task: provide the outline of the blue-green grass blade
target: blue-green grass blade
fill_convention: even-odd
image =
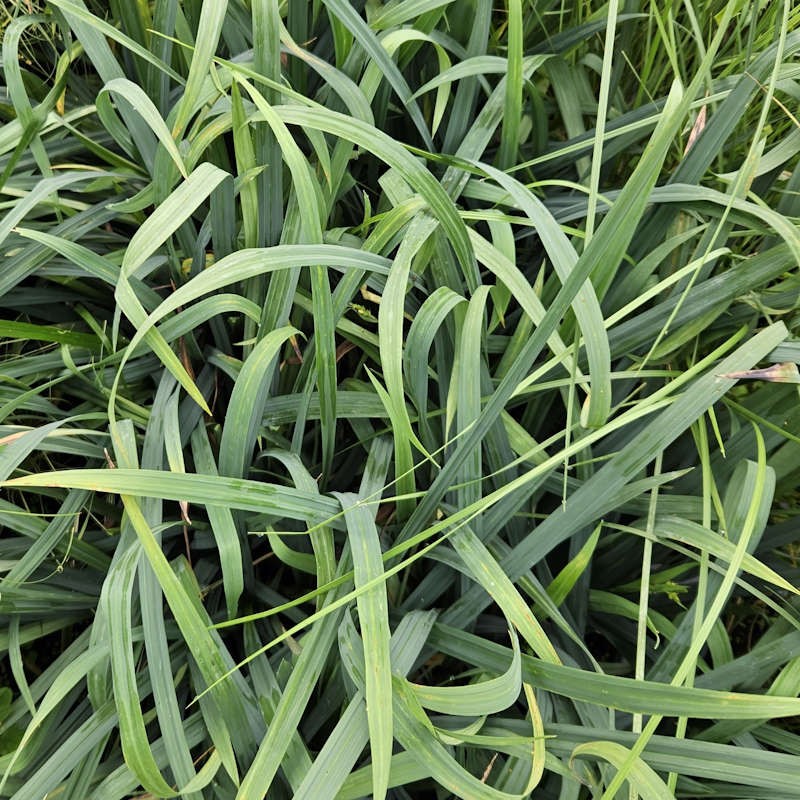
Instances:
[[[344,269],[368,269],[384,274],[388,273],[390,261],[382,256],[374,255],[355,248],[327,244],[323,245],[281,245],[269,248],[254,248],[240,250],[222,259],[177,289],[137,326],[137,331],[129,344],[129,349],[134,350],[153,326],[173,311],[219,289],[245,280],[256,275],[297,267],[325,264]]]
[[[222,572],[227,611],[230,618],[235,617],[238,602],[243,590],[244,584],[241,547],[234,519],[230,508],[225,505],[206,504],[206,509],[219,554],[220,566]],[[198,426],[192,431],[191,445],[195,468],[198,473],[216,476],[218,472],[205,427]]]
[[[85,172],[69,171],[53,177],[41,180],[21,201],[15,204],[12,211],[6,214],[0,222],[0,243],[4,242],[15,227],[39,204],[61,189],[85,181],[112,174],[104,171],[87,174]],[[32,268],[23,262],[13,269],[5,270],[0,280],[0,295],[4,294],[22,280]]]
[[[258,198],[258,238],[256,244],[260,246],[277,244],[282,238],[282,228],[285,222],[283,169],[280,155],[286,150],[280,141],[280,135],[271,121],[267,128],[260,127],[253,130],[253,146],[255,157],[262,170],[255,178],[256,194]],[[273,83],[281,85],[281,74],[280,32],[281,26],[279,4],[276,0],[256,0],[252,5],[251,11],[254,71]],[[248,293],[252,300],[263,291],[264,279],[259,277],[249,283]],[[267,85],[263,102],[273,104],[279,101],[280,91]]]
[[[523,21],[522,0],[508,0],[507,37],[507,67],[505,85],[504,110],[502,128],[497,160],[500,169],[507,169],[515,163],[519,145],[520,124],[522,115],[523,75]]]
[[[251,463],[253,450],[262,422],[263,411],[268,399],[268,391],[272,376],[267,367],[272,363],[289,337],[300,332],[295,328],[289,326],[269,332],[256,346],[245,360],[232,391],[221,436],[218,462],[221,475],[233,478],[247,478],[247,469]]]
[[[589,360],[590,382],[588,421],[595,426],[603,423],[610,412],[611,395],[610,376],[610,356],[607,335],[596,333],[604,328],[602,313],[590,285],[586,284],[578,294],[573,305],[579,325],[585,335]],[[478,234],[471,231],[470,236],[478,259],[499,278],[513,294],[534,323],[540,323],[546,312],[542,302],[519,268]],[[537,229],[546,247],[548,242],[554,247],[550,251],[551,258],[560,275],[565,279],[577,259],[577,255],[557,224],[533,195],[529,193],[523,206],[527,212],[539,210],[543,213],[532,216],[537,222]],[[576,381],[584,384],[584,377],[558,332],[554,332],[548,340],[548,344],[554,355],[559,357],[565,370],[576,369]],[[500,180],[512,180],[504,176]]]
[[[211,638],[209,631],[161,550],[135,499],[130,494],[121,496],[144,553],[154,571],[183,636],[207,684],[212,685],[219,676],[228,671],[219,643]],[[244,705],[245,699],[237,686],[230,682],[224,682],[216,685],[212,692],[232,741],[241,743],[248,738],[248,727]]]
[[[160,72],[179,83],[183,83],[183,78],[166,63],[147,48],[104,20],[89,12],[87,8],[71,0],[52,0],[52,5],[62,10],[67,18],[71,20],[80,20],[95,31],[105,37],[120,44]]]
[[[482,333],[484,328],[485,305],[489,294],[489,286],[483,285],[476,290],[470,299],[464,314],[457,314],[461,317],[447,401],[447,436],[457,435],[468,429],[479,416],[481,408],[481,366],[483,351]],[[481,496],[481,482],[472,480],[474,476],[483,474],[483,454],[481,448],[476,448],[462,465],[461,474],[458,480],[459,487],[456,491],[458,506],[465,507],[478,501]],[[455,426],[451,434],[451,425],[454,416]]]
[[[424,766],[439,783],[462,797],[471,800],[504,800],[521,799],[523,795],[512,795],[498,790],[482,782],[462,767],[440,741],[417,698],[413,687],[406,680],[395,675],[393,679],[393,713],[395,722],[396,738],[403,748],[419,763]],[[363,645],[351,621],[347,618],[340,631],[340,648],[346,669],[360,689],[364,682],[363,663]]]
[[[510,800],[526,796],[512,794],[500,791],[483,782],[464,769],[441,743],[433,731],[430,722],[410,689],[399,678],[395,678],[395,714],[398,740],[419,764],[424,766],[436,780],[440,784],[466,800]]]
[[[445,70],[440,71],[436,76],[427,82],[415,92],[415,96],[420,96],[443,85],[452,83],[466,78],[482,76],[488,74],[498,74],[505,75],[507,70],[507,60],[498,56],[490,56],[486,55],[468,58],[461,61]]]
[[[369,740],[369,734],[363,693],[359,691],[352,699],[340,717],[335,728],[327,739],[295,795],[296,800],[332,800],[339,795],[340,788],[350,779],[354,766]],[[406,614],[397,626],[391,638],[390,650],[392,669],[397,674],[404,675],[411,669],[425,643],[436,616],[435,612],[417,612]],[[342,637],[340,627],[340,646],[347,648],[347,636]],[[372,789],[372,777],[370,772],[370,780],[366,792]]]
[[[311,545],[314,555],[315,566],[311,573],[316,575],[317,585],[320,589],[335,580],[336,562],[333,533],[328,524],[328,519],[321,515],[316,517],[309,517],[308,524],[311,533]],[[278,449],[272,449],[265,452],[263,456],[275,459],[285,466],[291,477],[296,488],[311,495],[319,495],[319,485],[297,455]],[[319,611],[324,603],[324,591],[317,596],[317,610]]]
[[[383,575],[383,565],[379,536],[374,520],[374,512],[365,506],[354,503],[356,495],[340,495],[353,561],[353,570],[359,621],[364,644],[365,699],[373,772],[373,797],[383,800],[387,791],[393,742],[392,691],[392,671],[390,659],[390,634],[386,588],[383,582],[366,591],[360,591],[363,585]]]
[[[701,719],[756,719],[792,717],[800,707],[800,699],[791,697],[773,697],[753,693],[718,691],[713,689],[678,686],[652,681],[640,681],[619,676],[601,674],[564,665],[552,664],[523,654],[522,659],[522,679],[536,688],[576,700],[592,703],[607,708],[609,697],[614,699],[613,708],[632,713],[657,714],[666,717],[686,716]],[[510,649],[461,630],[437,622],[430,636],[430,644],[442,652],[485,670],[501,671],[507,665],[512,654]]]
[[[425,144],[429,149],[433,149],[432,139],[421,112],[403,75],[387,53],[379,39],[353,7],[343,0],[323,0],[326,7],[351,33],[359,44],[379,68],[406,108]]]
[[[190,68],[183,93],[173,113],[172,132],[175,138],[181,139],[188,123],[201,100],[204,84],[207,79],[226,14],[228,4],[227,0],[214,0],[214,2],[203,2],[194,43]]]
[[[411,452],[412,443],[424,453],[424,447],[412,429],[406,408],[402,366],[403,354],[405,297],[413,259],[425,243],[435,227],[435,221],[427,216],[419,216],[411,223],[397,254],[383,293],[378,318],[378,333],[387,399],[387,411],[392,418],[396,455],[396,469],[400,478],[398,489],[401,493],[414,492],[414,477],[410,469],[413,463]],[[401,515],[406,516],[411,512],[406,502],[400,508]]]
[[[489,715],[501,712],[517,701],[522,690],[521,675],[521,655],[516,634],[510,629],[513,657],[508,669],[498,677],[471,683],[467,685],[454,687],[427,686],[409,681],[409,685],[420,704],[424,708],[444,714],[469,717]]]
[[[429,353],[437,332],[454,308],[465,301],[464,297],[445,286],[440,286],[427,297],[414,317],[409,328],[403,353],[403,371],[408,394],[419,413],[419,419],[422,430],[422,441],[426,441],[425,428],[429,426],[426,416],[428,405],[428,391],[430,364]]]
[[[421,15],[449,5],[454,0],[404,0],[391,6],[382,8],[378,12],[372,19],[370,23],[374,30],[382,30],[402,25],[407,22]]]
[[[140,782],[149,791],[167,797],[173,797],[178,795],[164,779],[152,755],[140,704],[134,659],[131,625],[132,590],[141,553],[140,546],[134,541],[131,547],[114,562],[104,586],[108,611],[115,621],[109,626],[110,636],[111,667],[115,702],[119,719],[120,740],[125,759]]]
[[[188,177],[185,164],[173,137],[155,105],[152,101],[138,85],[125,78],[117,78],[107,83],[104,87],[103,92],[109,92],[124,98],[141,117],[162,144],[184,179]]]
[[[114,470],[100,469],[65,470],[34,474],[5,481],[6,486],[57,486],[65,488],[79,488],[123,494],[129,489],[134,490],[138,496],[185,501],[196,504],[220,505],[263,513],[277,514],[290,519],[307,520],[312,514],[335,518],[340,512],[340,506],[330,498],[259,481],[198,474],[184,475],[153,470],[120,468]]]
[[[588,245],[594,233],[597,205],[599,200],[600,174],[603,161],[603,150],[612,78],[612,65],[616,49],[615,44],[616,26],[619,13],[619,0],[610,0],[608,7],[603,56],[598,97],[597,112],[591,161],[584,244]]]
[[[232,81],[230,99],[232,111],[231,123],[234,154],[237,173],[242,179],[239,186],[239,199],[241,206],[241,220],[244,248],[256,247],[259,242],[259,214],[257,185],[254,178],[258,169],[252,133],[247,121],[238,81]],[[244,329],[249,337],[255,330],[255,326],[248,326]]]
[[[653,533],[660,539],[673,539],[699,549],[707,551],[709,554],[729,562],[734,552],[734,544],[727,538],[722,538],[704,526],[677,516],[668,515],[657,517]],[[742,559],[742,570],[769,583],[782,590],[796,594],[800,591],[795,585],[748,552]]]
[[[281,106],[276,109],[285,122],[318,129],[352,142],[368,150],[390,166],[396,168],[413,189],[419,193],[428,204],[431,211],[447,233],[470,288],[475,288],[479,283],[474,259],[465,226],[458,215],[454,205],[433,175],[397,142],[379,130],[360,121],[326,109],[307,109],[296,106]]]
[[[142,654],[140,646],[135,646],[132,625],[134,581],[138,580],[142,635],[152,683],[151,688],[162,731],[168,761],[173,777],[180,780],[178,794],[197,797],[187,786],[198,779],[192,765],[190,749],[185,737],[171,670],[165,666],[171,664],[165,624],[161,589],[157,577],[147,562],[141,560],[142,548],[133,535],[123,539],[111,568],[104,584],[105,610],[113,623],[108,626],[111,667],[115,703],[125,703],[123,711],[118,708],[121,738],[126,758],[137,778],[144,785],[167,785],[153,754],[140,701],[140,690],[136,670],[135,657]],[[173,380],[168,375],[159,387],[142,450],[142,459],[145,464],[162,465],[164,448],[171,470],[184,472],[178,417],[177,398]],[[121,466],[136,468],[138,458],[129,425],[122,425],[120,434],[114,439],[116,459]],[[149,499],[141,505],[151,527],[162,523],[161,504]]]
[[[115,293],[115,297],[121,310],[140,331],[147,315],[131,285],[131,279],[152,253],[170,237],[225,177],[225,173],[210,164],[201,164],[157,209],[133,236],[125,253]],[[173,351],[156,330],[147,327],[144,336],[150,346],[191,397],[205,410],[209,411],[205,399]],[[112,410],[116,392],[116,384],[109,401]]]
[[[360,88],[348,75],[299,45],[290,35],[284,26],[281,26],[281,41],[290,53],[300,59],[317,72],[324,80],[326,86],[334,90],[345,105],[349,114],[369,125],[374,125],[374,117],[369,103]]]
[[[266,796],[279,768],[291,738],[306,707],[322,670],[336,640],[336,632],[342,612],[337,611],[318,621],[303,640],[303,648],[292,670],[276,708],[266,736],[262,739],[255,757],[242,780],[236,796],[237,800],[260,800]],[[343,593],[344,585],[328,594],[328,601],[332,602]]]
[[[325,265],[315,264],[310,267],[312,294],[312,310],[315,334],[313,357],[319,401],[322,442],[322,474],[328,475],[333,458],[336,433],[337,364],[333,302],[327,270]],[[311,190],[303,202],[316,201],[316,196]],[[299,417],[296,435],[301,435],[304,425]],[[321,241],[321,231],[312,232],[310,239],[312,243],[317,235]],[[282,136],[278,135],[278,141],[283,146]],[[275,287],[271,286],[271,290],[280,286],[276,281]]]
[[[626,779],[631,789],[645,800],[673,800],[674,796],[667,786],[653,769],[641,758],[635,758],[627,774]],[[618,767],[625,763],[626,759],[629,755],[628,749],[618,743],[603,741],[584,743],[574,749],[570,760],[571,764],[576,758],[593,757],[603,759]]]
[[[459,85],[454,98],[451,114],[445,134],[443,152],[452,152],[456,150],[469,131],[474,116],[478,83],[477,79],[468,79]],[[476,0],[465,54],[469,58],[484,56],[487,52],[493,13],[493,5],[491,0]]]
[[[142,627],[154,700],[170,769],[178,786],[182,788],[182,795],[189,800],[202,800],[201,795],[187,788],[198,776],[193,767],[190,746],[186,738],[181,711],[175,689],[169,646],[166,629],[162,596],[155,574],[148,566],[140,561],[138,573]]]
[[[662,772],[673,770],[683,775],[720,781],[730,781],[744,787],[763,787],[783,793],[787,798],[800,796],[794,779],[796,755],[784,752],[779,753],[759,748],[742,747],[698,740],[678,740],[673,737],[655,735],[651,740],[642,757],[652,768]],[[566,758],[575,747],[596,737],[598,731],[577,726],[556,723],[547,726],[547,732],[554,736],[549,740],[549,749]],[[634,735],[623,731],[606,730],[601,733],[609,740],[630,747],[635,740]]]
[[[70,27],[72,34],[78,39],[92,65],[96,70],[103,82],[126,77],[124,69],[114,54],[106,38],[106,31],[98,25],[99,20],[91,14],[91,19],[86,18],[88,11],[83,0],[63,0],[60,8]],[[155,141],[149,129],[139,115],[133,112],[126,103],[122,103],[119,111],[125,123],[125,138],[134,143],[140,157],[133,160],[143,161],[148,172],[152,173],[155,156]],[[133,41],[128,38],[125,45]]]
[[[224,293],[211,296],[199,301],[182,311],[176,314],[160,326],[159,331],[166,341],[171,342],[194,331],[213,318],[225,314],[240,314],[247,319],[258,321],[260,314],[260,309],[255,304],[238,294]]]

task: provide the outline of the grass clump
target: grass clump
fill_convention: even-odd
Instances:
[[[0,389],[0,607],[7,705],[0,721],[0,797],[100,800],[138,796],[230,800],[297,798],[751,798],[799,796],[797,563],[800,408],[798,401],[798,121],[790,110],[797,95],[798,13],[789,3],[597,4],[454,2],[111,2],[49,0],[4,19],[0,144],[2,357]]]

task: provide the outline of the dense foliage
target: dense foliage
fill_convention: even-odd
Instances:
[[[110,0],[13,0],[2,11],[0,286],[0,618],[4,666],[0,676],[0,797],[112,800],[134,796],[229,800],[359,798],[729,798],[800,797],[800,737],[791,718],[800,713],[798,566],[800,248],[799,9],[786,0],[685,3],[452,0]]]

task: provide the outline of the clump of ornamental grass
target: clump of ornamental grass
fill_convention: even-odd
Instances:
[[[3,19],[0,149],[0,358],[0,642],[0,797],[114,800],[136,796],[221,800],[360,798],[752,798],[800,796],[798,564],[800,199],[797,61],[800,13],[789,2],[593,3],[462,0],[98,3],[46,0],[10,4]]]

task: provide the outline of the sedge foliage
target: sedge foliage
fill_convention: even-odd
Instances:
[[[225,800],[382,798],[799,797],[800,739],[791,720],[800,710],[800,624],[796,597],[800,436],[797,372],[800,152],[797,9],[789,2],[621,3],[460,0],[188,0],[18,2],[4,11],[0,131],[2,362],[0,369],[0,612],[4,655],[0,797],[112,800],[135,796]]]

